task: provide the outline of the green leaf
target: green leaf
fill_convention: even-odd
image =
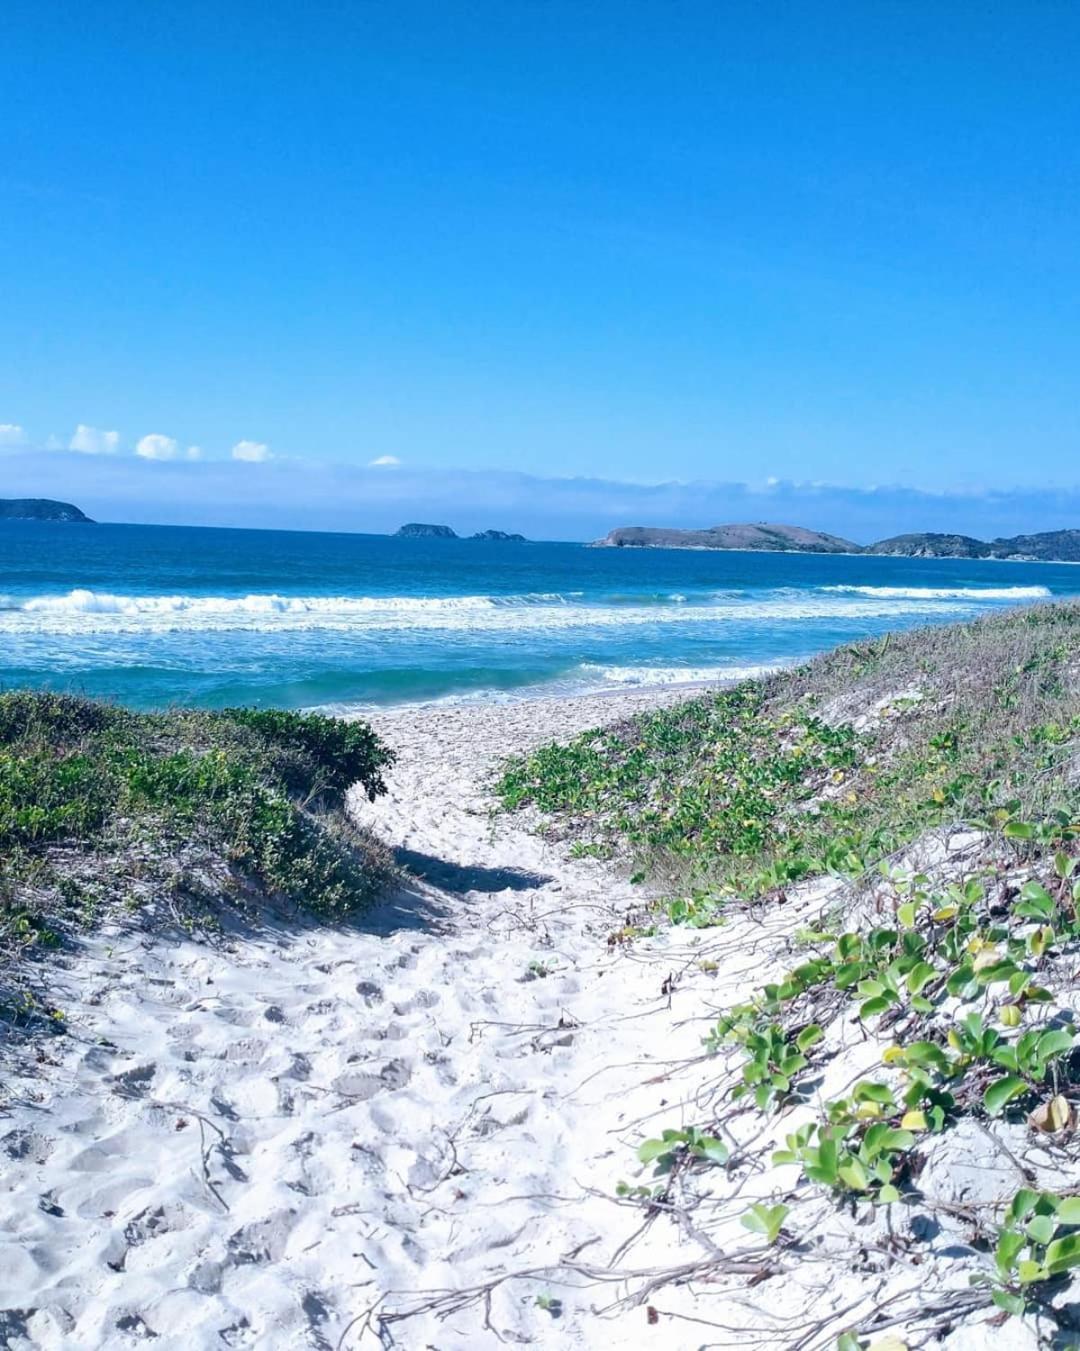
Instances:
[[[1043,1033],[1038,1040],[1036,1053],[1040,1061],[1045,1061],[1072,1050],[1074,1039],[1072,1034],[1061,1029],[1055,1029]]]
[[[1026,1240],[1024,1235],[1018,1231],[1010,1229],[1004,1229],[1000,1233],[995,1253],[995,1257],[998,1268],[1003,1277],[1007,1278],[1019,1253],[1026,1245]]]
[[[1022,1188],[1016,1192],[1009,1207],[1009,1218],[1013,1220],[1022,1220],[1032,1211],[1038,1198],[1039,1194],[1032,1190]]]
[[[1044,1264],[1049,1274],[1056,1275],[1080,1263],[1080,1235],[1074,1234],[1054,1240],[1046,1249]]]
[[[894,1105],[893,1091],[889,1085],[876,1081],[869,1080],[858,1082],[853,1091],[853,1097],[860,1102],[871,1102],[890,1107]]]
[[[888,1184],[881,1187],[878,1193],[878,1201],[883,1204],[891,1204],[900,1201],[900,1194],[897,1188],[893,1184]]]
[[[986,1090],[983,1096],[984,1107],[992,1115],[998,1115],[1011,1100],[1026,1090],[1025,1081],[1016,1076],[1009,1074],[993,1082]]]
[[[1047,1272],[1043,1265],[1031,1259],[1023,1259],[1017,1265],[1017,1276],[1021,1284],[1027,1285],[1046,1278]]]
[[[1021,1316],[1025,1309],[1025,1301],[1022,1296],[1009,1293],[1003,1290],[994,1290],[991,1296],[993,1303],[999,1308],[1014,1316]]]
[[[1080,1225],[1080,1197],[1070,1196],[1061,1199],[1056,1212],[1056,1217],[1060,1225]]]
[[[1034,825],[1024,822],[1010,822],[1004,828],[1003,832],[1006,838],[1014,840],[1030,840],[1034,838],[1036,833]]]
[[[1036,906],[1044,913],[1048,914],[1052,912],[1055,906],[1054,900],[1042,885],[1034,881],[1029,881],[1022,889],[1020,895],[1021,901]]]
[[[890,1006],[891,1000],[883,995],[866,1000],[860,1007],[859,1016],[864,1020],[874,1017],[886,1011]]]
[[[881,1149],[904,1151],[913,1147],[915,1143],[915,1136],[911,1131],[904,1129],[890,1129],[882,1139]]]
[[[949,1070],[949,1060],[941,1047],[928,1041],[915,1041],[906,1049],[906,1057],[909,1062],[916,1065],[929,1067],[943,1074]]]
[[[1056,1229],[1055,1217],[1047,1215],[1035,1215],[1026,1226],[1026,1233],[1031,1240],[1041,1246],[1045,1246],[1053,1239]]]
[[[673,1147],[670,1141],[659,1139],[648,1139],[642,1143],[638,1150],[638,1158],[641,1163],[646,1164],[654,1161],[662,1155],[671,1151]]]
[[[704,1137],[695,1147],[694,1152],[709,1161],[718,1164],[723,1164],[727,1162],[729,1157],[729,1150],[720,1140],[713,1137]]]
[[[800,1052],[804,1052],[821,1041],[824,1035],[823,1029],[818,1024],[810,1024],[800,1032],[796,1040],[796,1044]]]
[[[868,1175],[862,1164],[856,1159],[852,1157],[839,1167],[837,1171],[840,1179],[853,1190],[860,1191],[866,1191],[869,1181]]]
[[[926,962],[919,962],[907,976],[907,987],[910,994],[918,995],[923,989],[937,974],[935,968]]]

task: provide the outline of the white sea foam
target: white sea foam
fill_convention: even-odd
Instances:
[[[241,596],[153,595],[120,594],[80,587],[62,594],[34,596],[0,610],[0,633],[70,634],[320,630],[363,633],[409,630],[441,630],[496,632],[675,624],[696,626],[754,621],[764,622],[827,619],[855,619],[970,612],[973,599],[1019,599],[1044,594],[1042,587],[984,591],[854,587],[810,592],[790,588],[711,598],[703,604],[590,601],[569,594],[541,593],[504,596],[476,595],[441,597],[380,596],[288,596],[275,593],[254,593]]]
[[[630,666],[605,666],[597,664],[583,664],[581,670],[601,677],[604,681],[627,686],[655,686],[709,683],[755,679],[783,668],[780,664],[744,666],[672,667]]]
[[[837,585],[818,588],[825,593],[855,595],[888,599],[1001,601],[1049,598],[1052,594],[1049,588],[1042,586],[983,587],[965,587],[947,588],[871,586],[863,585]]]

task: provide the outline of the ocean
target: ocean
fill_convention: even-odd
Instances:
[[[0,522],[0,688],[30,686],[107,697],[143,709],[185,704],[211,708],[239,704],[343,710],[450,699],[506,699],[739,677],[798,661],[837,644],[912,626],[961,620],[1011,605],[1080,594],[1080,567],[1061,565],[726,552],[591,549],[574,543],[495,543],[341,534],[139,526]]]

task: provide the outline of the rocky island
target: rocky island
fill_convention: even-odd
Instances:
[[[902,534],[865,546],[830,534],[795,526],[767,523],[714,526],[701,530],[637,526],[617,528],[589,547],[709,549],[795,552],[821,554],[865,554],[896,557],[977,559],[1012,561],[1080,562],[1080,529],[1067,529],[999,538],[988,542],[960,534],[926,532]]]
[[[613,547],[751,550],[820,553],[861,553],[861,546],[837,536],[796,526],[769,523],[716,525],[700,530],[643,527],[639,526],[616,528],[592,547]]]
[[[395,532],[395,537],[404,538],[432,538],[455,539],[459,538],[454,530],[446,525],[423,523],[406,523]]]
[[[457,539],[462,538],[450,527],[445,525],[422,523],[408,523],[399,528],[395,533],[395,537],[406,538],[430,538]],[[469,540],[488,542],[526,542],[523,535],[499,530],[489,529],[470,535]]]
[[[986,542],[963,535],[920,533],[900,535],[869,546],[865,552],[880,555],[933,558],[958,558],[1015,561],[1080,562],[1080,528],[1053,531],[999,538]]]
[[[95,523],[73,504],[49,499],[0,499],[0,520],[39,521],[74,523]]]

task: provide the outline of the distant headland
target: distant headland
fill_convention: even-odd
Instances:
[[[413,522],[405,524],[395,532],[395,537],[404,538],[430,538],[457,539],[461,538],[452,528],[446,525]],[[473,534],[470,539],[476,541],[501,542],[525,542],[524,535],[497,530],[490,529]]]
[[[0,499],[0,520],[19,520],[76,523],[95,523],[73,504],[49,499],[32,499]]]
[[[800,527],[771,523],[721,525],[699,530],[634,526],[617,528],[591,547],[714,549],[893,556],[902,557],[978,559],[1012,561],[1080,562],[1080,528],[998,538],[988,542],[960,534],[926,533],[901,534],[866,546],[826,533]]]

